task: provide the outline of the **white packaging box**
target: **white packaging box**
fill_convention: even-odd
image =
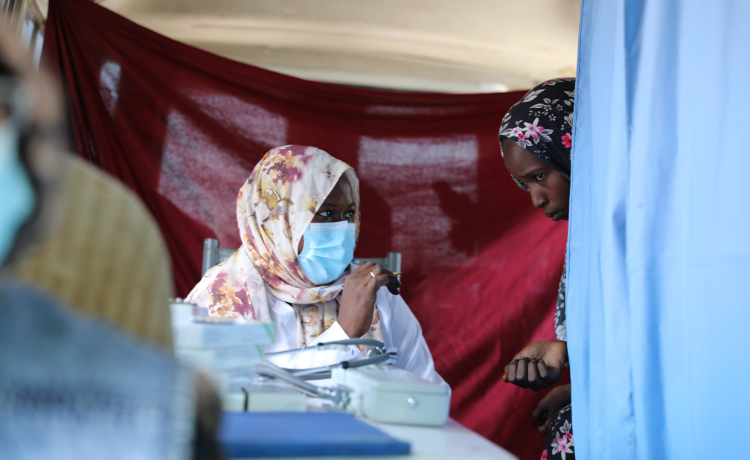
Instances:
[[[352,405],[358,414],[377,422],[411,425],[442,426],[448,420],[450,400],[450,391],[447,387],[429,382],[405,370],[390,366],[368,366],[364,367],[344,369],[338,368],[332,370],[332,378],[334,382],[345,385],[353,390]]]
[[[247,395],[242,392],[235,392],[221,395],[221,402],[223,410],[229,412],[245,412],[245,408],[247,403]]]
[[[187,303],[180,301],[170,301],[171,320],[173,324],[192,320],[194,313],[195,305],[191,303]]]
[[[298,391],[288,386],[280,385],[253,385],[245,388],[247,395],[247,412],[305,412],[307,409],[307,397]]]
[[[254,322],[238,323],[204,323],[192,321],[181,321],[172,323],[175,349],[196,348],[221,348],[273,343],[275,334],[275,325],[271,323]]]
[[[223,408],[227,411],[240,412],[307,412],[307,397],[295,389],[285,385],[249,384],[233,392],[221,395]]]
[[[198,370],[207,373],[215,373],[251,367],[264,361],[264,345],[252,345],[250,346],[214,349],[196,349],[179,348],[175,350],[175,354],[178,359]]]
[[[242,388],[252,384],[255,374],[253,366],[246,368],[242,368],[208,374],[208,376],[212,382],[216,390],[221,394],[240,392]]]

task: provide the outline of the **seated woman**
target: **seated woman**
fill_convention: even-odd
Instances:
[[[351,264],[360,226],[359,181],[353,169],[345,163],[314,147],[288,145],[273,149],[264,156],[239,192],[237,203],[237,216],[242,245],[228,260],[210,269],[186,299],[208,308],[211,315],[277,323],[276,341],[267,348],[267,353],[304,348],[319,343],[364,336],[384,342],[388,348],[398,352],[396,365],[435,383],[446,384],[434,369],[433,361],[417,320],[399,294],[400,281],[381,266],[368,262],[358,267]],[[299,352],[269,358],[275,364],[290,368],[311,368],[363,356],[354,346],[348,351]]]

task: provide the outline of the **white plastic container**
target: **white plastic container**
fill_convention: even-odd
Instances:
[[[224,410],[235,412],[305,412],[307,408],[307,399],[305,395],[286,385],[273,383],[267,384],[254,384],[250,383],[239,390],[222,395],[222,403]]]
[[[411,425],[434,426],[442,426],[447,422],[449,414],[450,391],[447,387],[429,382],[416,375],[404,370],[390,366],[369,366],[355,369],[333,369],[332,380],[353,389],[352,404],[359,415],[377,422]]]
[[[212,382],[216,390],[221,394],[240,392],[243,387],[252,383],[255,376],[254,368],[252,367],[240,368],[222,372],[215,372],[207,375]]]
[[[176,349],[175,354],[178,359],[193,367],[197,370],[208,373],[212,373],[228,371],[235,369],[248,368],[263,362],[264,356],[264,345],[251,345],[251,346],[215,349]]]
[[[307,405],[307,397],[298,391],[288,386],[282,384],[278,385],[272,384],[257,384],[244,388],[247,392],[247,412],[305,412]]]
[[[271,323],[252,322],[236,323],[209,323],[194,321],[186,321],[178,323],[173,323],[173,331],[175,348],[219,348],[274,343],[275,325]]]

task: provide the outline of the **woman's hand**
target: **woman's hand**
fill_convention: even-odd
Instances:
[[[559,380],[563,368],[568,360],[567,343],[562,341],[545,341],[543,342],[534,342],[519,353],[515,355],[513,361],[506,366],[503,381],[512,383],[522,388],[529,388],[535,391],[551,386]]]
[[[378,290],[383,286],[387,286],[389,291],[395,295],[399,295],[399,289],[401,285],[396,276],[389,271],[371,262],[365,262],[346,278],[338,315],[339,324],[350,338],[358,338],[364,335],[370,328],[372,324],[375,302]]]
[[[537,407],[531,415],[534,419],[534,423],[538,428],[540,435],[546,435],[553,417],[560,410],[571,403],[571,385],[567,384],[555,388],[548,393],[539,403]]]

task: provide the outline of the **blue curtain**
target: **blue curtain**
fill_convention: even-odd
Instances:
[[[583,459],[743,458],[748,449],[746,441],[750,432],[750,365],[750,201],[750,152],[747,144],[750,91],[745,80],[750,76],[750,1],[586,0],[582,2],[569,231],[567,322],[573,395],[573,409],[576,456]]]

